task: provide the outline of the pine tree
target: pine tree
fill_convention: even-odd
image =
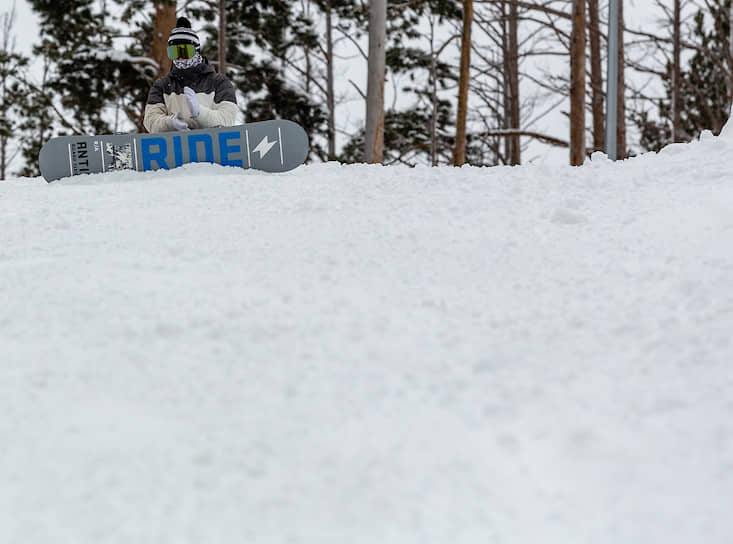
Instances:
[[[107,3],[94,0],[69,0],[62,2],[51,0],[29,0],[39,19],[40,42],[34,45],[35,62],[43,64],[40,81],[26,78],[22,95],[17,108],[21,116],[17,129],[22,133],[22,154],[26,163],[20,172],[24,175],[38,175],[37,159],[41,146],[52,136],[64,134],[101,133],[143,130],[142,121],[147,93],[159,70],[159,63],[152,58],[151,47],[155,16],[153,6],[142,0],[126,0],[121,14],[113,15],[107,8]]]
[[[693,34],[696,51],[686,68],[680,72],[679,100],[681,104],[679,115],[681,136],[688,140],[695,137],[706,129],[718,134],[728,119],[730,103],[728,94],[729,76],[732,66],[726,65],[725,59],[729,58],[727,47],[730,34],[729,12],[732,0],[710,0],[710,11],[699,10],[695,16]],[[675,75],[673,63],[669,62],[663,80],[667,96],[657,103],[657,118],[649,111],[643,111],[634,115],[633,120],[641,133],[640,144],[643,149],[656,151],[673,141],[674,107],[673,88]],[[706,15],[712,19],[713,24],[706,23]]]
[[[66,123],[65,119],[59,115],[58,111],[53,104],[53,94],[48,85],[51,63],[46,55],[41,55],[42,68],[40,81],[33,82],[26,78],[22,86],[22,93],[17,108],[20,119],[16,129],[19,139],[22,143],[21,152],[24,162],[23,167],[17,172],[19,175],[31,177],[40,175],[40,170],[38,164],[38,157],[43,144],[51,137],[57,133],[53,123],[59,119]],[[67,128],[73,128],[69,124]]]
[[[69,0],[63,3],[52,0],[31,0],[31,5],[39,17],[42,42],[34,48],[37,55],[44,55],[51,65],[47,85],[54,95],[53,99],[58,103],[57,113],[64,132],[87,133],[106,133],[115,130],[142,130],[142,118],[148,90],[158,73],[159,65],[151,56],[153,9],[148,3],[135,0],[129,2],[121,17],[112,15],[103,3],[92,0]],[[127,122],[122,126],[114,126],[115,111],[122,111]],[[138,18],[133,21],[130,12],[137,14]],[[147,7],[148,11],[138,8]]]
[[[55,66],[47,86],[59,96],[61,105],[71,113],[70,117],[74,119],[74,129],[79,132],[104,133],[111,129],[103,117],[103,112],[111,93],[110,88],[114,83],[109,65],[95,55],[112,48],[111,41],[107,38],[103,23],[104,14],[95,13],[93,0],[70,0],[66,2],[58,2],[54,0],[32,0],[33,7],[40,16],[40,31],[43,38],[42,44],[36,48],[36,52],[44,51]]]
[[[9,167],[18,151],[17,147],[10,145],[17,141],[19,121],[18,116],[18,110],[24,95],[23,72],[29,62],[28,58],[15,51],[15,37],[12,33],[15,16],[15,4],[10,11],[3,13],[0,17],[0,154],[0,180],[8,178]]]
[[[245,121],[250,122],[278,118],[289,119],[301,125],[309,135],[311,142],[311,150],[322,157],[325,153],[318,143],[319,137],[327,134],[326,123],[327,116],[322,99],[315,100],[299,83],[305,80],[297,57],[302,54],[304,46],[314,47],[315,34],[310,27],[310,22],[299,17],[295,6],[288,2],[272,2],[265,0],[231,0],[226,3],[227,36],[226,43],[227,75],[241,94]],[[206,21],[205,29],[213,38],[210,46],[204,52],[218,63],[218,37],[219,33],[218,16],[218,5],[204,2],[194,2],[190,8],[191,17]]]

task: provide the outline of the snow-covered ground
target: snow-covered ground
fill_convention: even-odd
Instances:
[[[599,155],[582,168],[411,169],[369,166],[312,165],[279,176],[204,165],[148,174],[116,173],[46,183],[40,179],[0,182],[0,542],[31,544],[412,543],[723,544],[733,539],[733,135],[733,125],[724,134],[613,165]]]

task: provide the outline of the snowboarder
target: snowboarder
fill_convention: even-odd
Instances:
[[[223,74],[216,73],[205,57],[201,56],[199,38],[188,19],[180,17],[168,40],[168,56],[173,60],[173,65],[167,75],[155,82],[148,95],[143,124],[148,132],[184,131],[192,129],[228,126],[234,125],[238,111],[234,86]]]

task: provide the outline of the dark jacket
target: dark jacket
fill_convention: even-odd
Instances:
[[[235,90],[232,84],[224,75],[216,73],[206,60],[202,64],[186,69],[179,69],[173,66],[167,75],[156,81],[149,92],[143,124],[148,132],[162,132],[175,130],[170,119],[178,112],[191,129],[234,125],[238,111]],[[193,120],[183,91],[185,87],[189,87],[195,91],[201,107],[199,116]]]

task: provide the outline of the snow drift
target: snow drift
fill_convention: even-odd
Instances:
[[[194,164],[171,172],[103,174],[46,183],[39,178],[0,182],[0,542],[313,543],[725,543],[733,532],[730,510],[733,493],[733,123],[724,133],[615,164],[596,154],[584,167],[414,168],[321,164],[276,175]]]

